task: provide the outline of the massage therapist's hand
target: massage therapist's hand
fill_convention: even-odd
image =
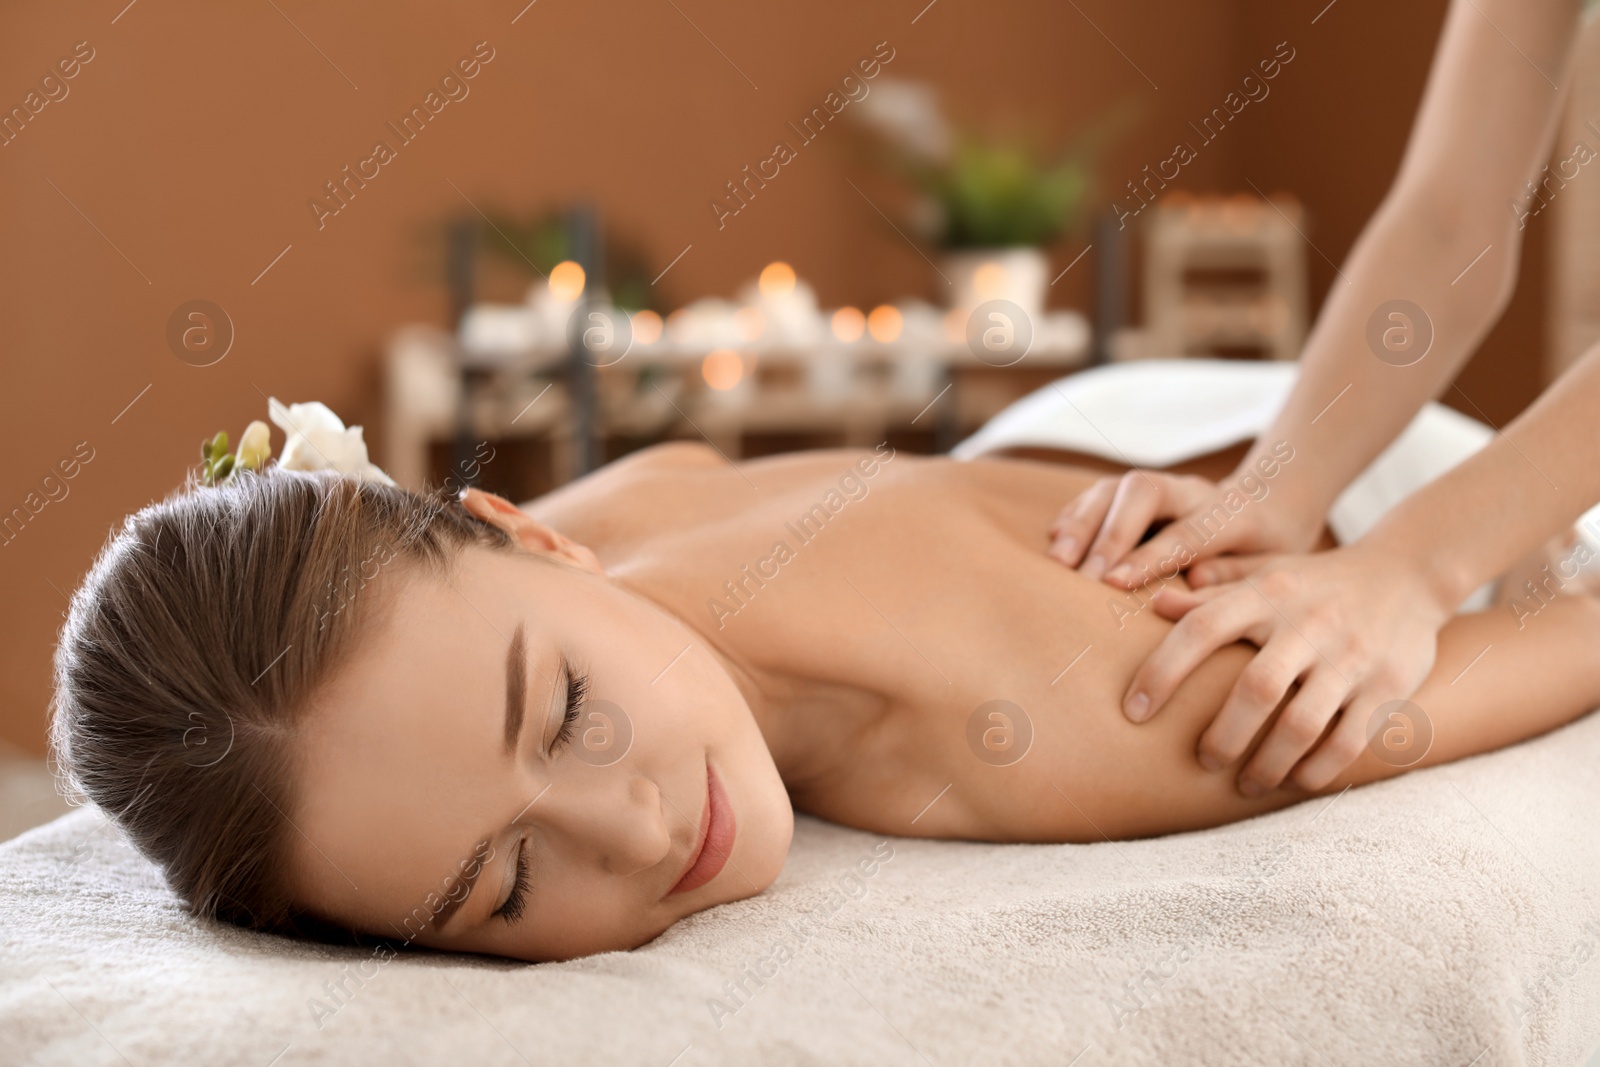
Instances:
[[[1134,588],[1158,577],[1171,578],[1180,570],[1189,569],[1188,581],[1197,588],[1235,576],[1237,568],[1195,563],[1227,553],[1246,557],[1304,551],[1314,545],[1323,525],[1321,513],[1295,507],[1282,491],[1274,493],[1269,481],[1278,466],[1269,459],[1257,462],[1263,469],[1244,467],[1218,484],[1200,477],[1135,468],[1118,477],[1101,478],[1063,509],[1050,529],[1050,555],[1085,575],[1124,588]],[[1152,523],[1165,519],[1173,520],[1142,546],[1138,542]]]
[[[1200,738],[1197,755],[1208,769],[1216,770],[1238,759],[1297,679],[1301,685],[1242,772],[1239,790],[1250,797],[1280,785],[1287,778],[1308,791],[1325,787],[1358,757],[1368,742],[1369,721],[1378,705],[1412,695],[1434,665],[1438,632],[1455,610],[1407,558],[1358,543],[1329,552],[1276,558],[1233,581],[1192,592],[1169,586],[1153,599],[1156,612],[1178,623],[1136,673],[1124,698],[1124,712],[1137,723],[1156,715],[1182,679],[1214,651],[1243,638],[1261,647],[1237,680],[1218,715]],[[1342,706],[1343,715],[1319,747],[1316,743]]]

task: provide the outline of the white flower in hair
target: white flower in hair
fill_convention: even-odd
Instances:
[[[269,398],[270,419],[287,433],[287,440],[279,457],[278,466],[283,469],[308,471],[331,470],[362,480],[396,484],[386,473],[369,461],[361,426],[346,427],[336,414],[324,404],[315,401],[285,406],[275,398]]]

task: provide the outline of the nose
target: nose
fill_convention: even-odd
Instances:
[[[625,877],[656,866],[671,853],[673,842],[660,791],[653,781],[641,775],[621,772],[596,775],[587,781],[564,781],[557,784],[527,813],[576,855],[589,857],[609,873]]]

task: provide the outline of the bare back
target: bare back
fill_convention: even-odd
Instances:
[[[1058,510],[1098,475],[1082,468],[1024,460],[956,461],[881,452],[869,476],[858,451],[811,452],[730,464],[702,446],[672,445],[640,453],[527,506],[529,513],[594,549],[612,576],[680,617],[711,644],[789,681],[776,696],[806,758],[781,768],[797,809],[849,825],[896,834],[1000,840],[1092,840],[1149,835],[1220,824],[1305,799],[1289,788],[1249,800],[1235,791],[1232,772],[1206,772],[1195,760],[1195,746],[1253,651],[1246,645],[1227,647],[1200,666],[1153,721],[1134,726],[1119,707],[1135,669],[1171,627],[1139,598],[1084,577],[1045,556],[1047,526]],[[1366,756],[1334,788],[1398,772],[1397,768]],[[1459,736],[1429,752],[1430,763],[1487,747]]]

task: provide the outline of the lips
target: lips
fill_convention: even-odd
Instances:
[[[732,806],[720,780],[707,762],[707,798],[703,807],[694,850],[683,873],[667,895],[672,895],[690,891],[707,883],[719,874],[731,854],[737,832],[736,822]]]

